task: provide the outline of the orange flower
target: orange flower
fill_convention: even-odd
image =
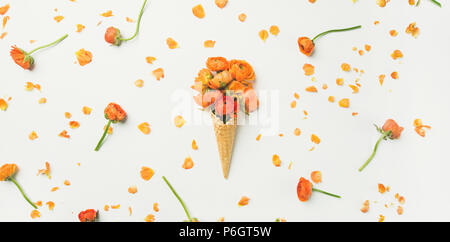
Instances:
[[[104,114],[105,112],[105,117],[109,120],[110,120],[114,122],[120,122],[124,120],[127,116],[126,112],[121,108],[121,106],[115,103],[110,103],[105,109]]]
[[[208,82],[208,86],[213,89],[222,89],[226,87],[231,81],[232,80],[232,76],[230,72],[226,71],[222,71],[214,76],[215,77]]]
[[[229,64],[225,57],[211,57],[207,59],[206,65],[209,70],[214,71],[223,71],[228,69],[229,68]]]
[[[311,39],[307,37],[302,37],[298,38],[298,43],[301,54],[302,53],[309,57],[313,53],[315,46],[315,45],[314,41],[318,38],[324,35],[335,32],[340,32],[353,30],[361,28],[360,24],[359,26],[349,27],[351,28],[339,29],[335,29],[326,31],[321,33],[317,35],[312,39]]]
[[[12,176],[17,172],[18,168],[16,164],[6,164],[0,167],[0,181],[5,181],[10,177]]]
[[[214,90],[210,91],[209,91],[204,94],[199,94],[196,96],[194,96],[194,100],[197,104],[203,108],[207,108],[208,107],[212,104],[215,103],[216,100],[220,100],[221,99],[223,94],[220,91]]]
[[[259,100],[257,96],[256,91],[253,89],[247,89],[244,93],[244,97],[245,108],[245,112],[250,113],[258,109],[259,105]]]
[[[103,134],[95,149],[95,152],[99,150],[105,138],[107,133],[109,132],[111,123],[115,123],[124,121],[127,117],[127,113],[121,108],[121,106],[115,103],[111,103],[105,108],[104,113],[105,117],[108,121],[107,125],[104,130]]]
[[[11,57],[13,58],[14,62],[26,70],[31,70],[32,67],[34,63],[34,59],[31,56],[31,54],[38,50],[52,46],[64,40],[68,36],[67,34],[55,41],[49,44],[36,48],[29,52],[27,52],[15,46],[12,46],[12,48],[10,52]]]
[[[95,221],[97,217],[97,211],[93,209],[89,209],[84,211],[83,211],[79,213],[78,217],[81,223],[82,222],[95,222]]]
[[[121,37],[121,35],[120,30],[114,27],[110,27],[106,30],[105,34],[104,39],[105,37],[105,41],[111,44],[116,46],[120,46],[121,42],[122,42]]]
[[[315,46],[314,42],[309,38],[307,37],[300,37],[299,39],[298,37],[298,42],[299,48],[301,53],[305,54],[307,56],[311,56],[312,52],[313,53]]]
[[[23,191],[23,190],[14,178],[15,177],[13,177],[18,170],[18,168],[16,164],[6,164],[0,167],[0,181],[12,181],[16,186],[19,190],[27,202],[35,209],[37,209],[37,206],[27,197]]]
[[[203,93],[208,89],[208,85],[209,81],[214,77],[209,69],[203,69],[201,70],[200,70],[197,77],[196,77],[194,86],[192,88],[197,91],[201,93]]]
[[[310,197],[312,194],[312,183],[308,180],[302,177],[301,177],[297,186],[297,194],[300,201],[304,202],[308,201]]]
[[[376,143],[373,151],[370,157],[369,158],[363,165],[359,170],[360,172],[371,162],[375,155],[379,144],[382,140],[386,140],[387,138],[392,139],[398,139],[404,129],[404,128],[399,126],[394,120],[390,119],[388,119],[385,123],[382,128],[377,127],[376,125],[377,131],[378,131],[382,134],[381,136]]]
[[[383,126],[382,129],[385,132],[391,131],[390,138],[393,139],[397,139],[399,138],[401,134],[404,129],[404,128],[399,126],[394,120],[390,119],[388,119]]]
[[[231,90],[238,93],[243,93],[247,87],[247,86],[240,82],[236,81],[232,81],[228,86],[227,90]]]
[[[23,50],[15,46],[12,46],[12,48],[10,52],[10,54],[16,64],[22,67],[23,69],[28,70],[26,69],[30,70],[34,63],[34,59],[30,56]]]
[[[308,201],[313,191],[315,192],[319,192],[324,194],[330,196],[337,198],[342,198],[338,195],[332,194],[319,189],[313,188],[313,187],[312,183],[308,180],[302,177],[301,177],[298,183],[297,188],[297,194],[300,201],[304,202]]]
[[[253,68],[250,64],[245,61],[241,60],[231,60],[230,63],[230,71],[232,75],[233,78],[240,82],[247,81],[251,81],[255,80],[255,74]]]
[[[140,24],[143,13],[144,8],[146,4],[147,0],[145,0],[143,4],[138,18],[137,25],[134,35],[130,38],[125,38],[127,39],[122,38],[121,34],[119,29],[113,27],[109,27],[106,31],[104,37],[106,42],[116,46],[120,46],[123,40],[125,42],[134,39],[137,35],[139,31]],[[102,14],[102,16],[107,17],[113,16],[111,10],[108,11]]]

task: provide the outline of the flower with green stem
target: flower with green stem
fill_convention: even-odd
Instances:
[[[399,126],[394,120],[390,119],[388,119],[385,123],[382,128],[379,128],[376,124],[375,126],[377,130],[377,131],[381,133],[381,136],[376,143],[372,153],[371,155],[365,163],[359,168],[359,172],[363,171],[366,167],[373,159],[377,151],[379,144],[382,140],[393,139],[398,139],[400,136],[404,128]]]
[[[122,122],[126,120],[127,114],[121,107],[121,106],[115,103],[110,103],[105,109],[104,113],[105,117],[108,121],[102,136],[97,145],[95,149],[95,151],[99,151],[107,134],[112,123]]]
[[[23,49],[19,48],[16,46],[12,46],[12,48],[10,52],[10,54],[15,63],[20,66],[24,69],[27,70],[31,70],[35,61],[31,54],[41,49],[49,47],[57,44],[62,41],[69,36],[67,34],[55,41],[49,44],[38,47],[29,52],[24,51]]]
[[[308,180],[302,177],[301,177],[298,183],[297,188],[297,194],[300,201],[305,202],[309,200],[311,195],[312,195],[312,191],[317,192],[330,196],[337,198],[341,198],[341,196],[324,191],[319,189],[313,188],[313,187],[312,183]]]
[[[302,37],[298,38],[298,42],[299,48],[301,53],[305,54],[307,56],[311,56],[313,52],[315,47],[315,43],[314,41],[318,38],[327,34],[335,32],[341,32],[354,30],[359,29],[363,26],[359,25],[354,27],[339,29],[334,29],[323,32],[314,37],[312,40],[310,38],[306,37]]]
[[[137,22],[136,30],[133,36],[129,38],[123,38],[120,32],[120,30],[114,27],[109,27],[106,31],[105,36],[105,40],[106,42],[116,46],[120,46],[122,42],[131,40],[135,38],[138,34],[140,26],[141,20],[147,0],[145,0],[143,5],[142,6]]]
[[[432,2],[437,5],[437,6],[442,7],[441,3],[437,2],[439,1],[433,0],[429,0]],[[416,6],[420,6],[419,5],[421,1],[422,0],[418,0],[416,4]]]
[[[0,181],[10,181],[14,183],[21,193],[22,195],[29,204],[35,209],[37,209],[37,207],[27,196],[21,187],[18,183],[14,178],[13,176],[14,176],[18,169],[17,165],[15,164],[6,164],[0,167]]]
[[[186,214],[188,219],[187,222],[198,222],[198,220],[197,218],[193,218],[191,217],[189,212],[186,206],[181,198],[174,189],[167,179],[163,175],[163,179],[169,187],[170,189],[179,201],[181,204]]]

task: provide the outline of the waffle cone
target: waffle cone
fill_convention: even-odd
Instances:
[[[224,178],[227,179],[229,173],[232,155],[233,148],[237,125],[236,119],[229,120],[226,124],[214,115],[214,114],[210,114],[214,125],[214,129],[216,137],[219,155],[220,157],[222,168]]]

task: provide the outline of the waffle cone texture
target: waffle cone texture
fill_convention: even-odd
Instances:
[[[226,123],[225,123],[213,114],[211,114],[212,122],[213,120],[214,130],[215,134],[218,148],[219,155],[221,162],[224,179],[228,178],[231,162],[234,143],[236,133],[237,125],[236,119],[231,119]]]

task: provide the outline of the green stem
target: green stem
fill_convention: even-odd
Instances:
[[[112,122],[113,121],[109,120],[104,132],[102,136],[95,149],[95,151],[99,151],[100,148],[102,144],[104,139],[105,139],[107,133]]]
[[[382,135],[378,140],[371,155],[368,160],[364,163],[362,167],[359,168],[359,172],[360,172],[371,162],[375,155],[377,151],[379,143],[384,139],[390,135],[391,133],[391,131],[386,132],[382,133]]]
[[[418,0],[416,4],[416,6],[419,6],[421,0]]]
[[[64,40],[64,39],[68,37],[68,34],[65,35],[57,40],[51,43],[37,48],[27,53],[29,55],[30,55],[40,49],[48,47],[56,44]]]
[[[187,209],[187,208],[182,200],[171,185],[167,179],[164,176],[162,177],[171,190],[177,198],[183,207],[184,210],[188,218],[188,221],[192,221],[191,217]]]
[[[128,41],[134,39],[137,35],[139,31],[141,19],[143,14],[144,8],[146,4],[147,0],[145,0],[140,12],[137,22],[137,25],[135,33],[131,38],[123,39],[121,38],[120,40],[124,41]]]
[[[21,187],[13,177],[9,177],[8,179],[14,183],[17,187],[23,196],[30,205],[33,206],[34,209],[37,209],[37,206],[32,202],[31,201],[26,195]]]
[[[326,192],[322,190],[314,188],[312,188],[313,191],[322,193],[333,197],[340,198],[341,198],[341,196]]]
[[[441,3],[440,3],[435,0],[431,0],[431,1],[440,7],[442,7]]]
[[[317,36],[312,39],[313,42],[318,38],[329,33],[336,32],[340,32],[353,30],[358,29],[362,27],[363,26],[360,25],[352,27],[343,29],[337,29],[326,31],[317,35]]]

